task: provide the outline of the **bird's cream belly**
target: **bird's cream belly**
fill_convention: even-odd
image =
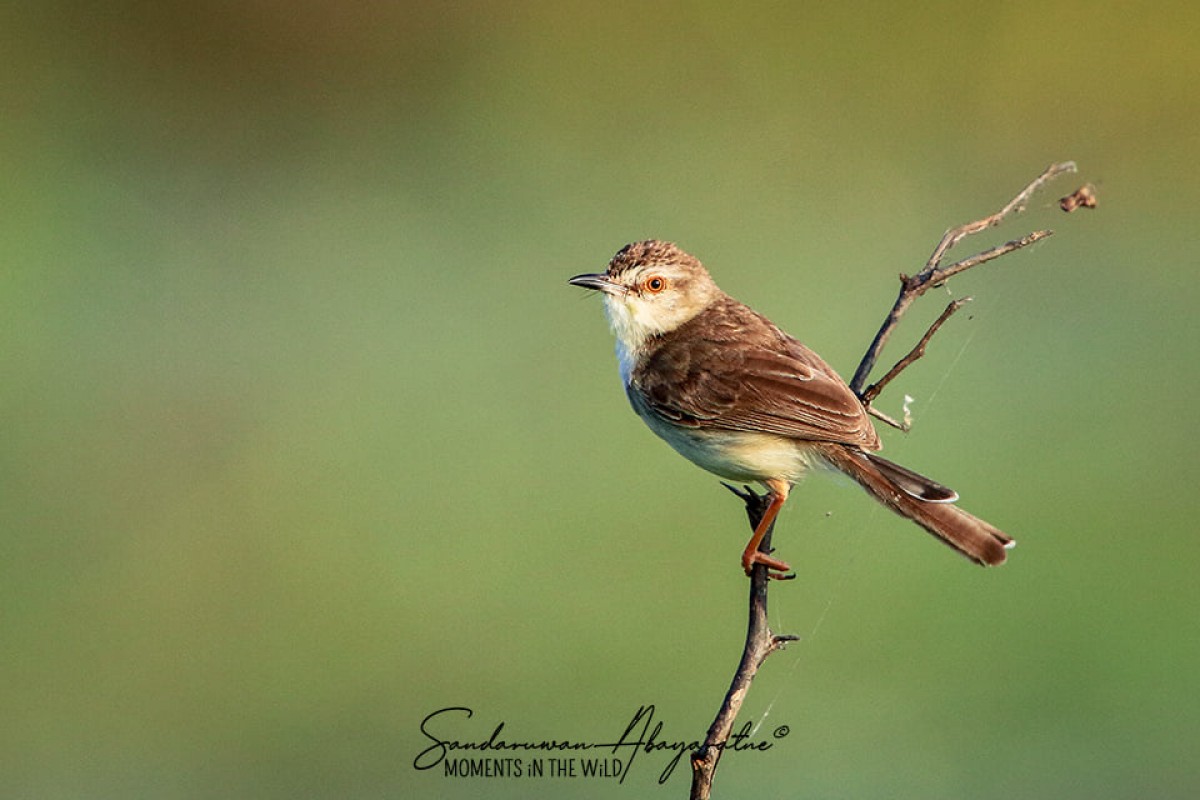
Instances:
[[[794,482],[801,478],[814,459],[812,449],[799,441],[766,433],[713,430],[701,430],[673,425],[651,415],[642,417],[654,432],[666,441],[679,453],[700,467],[723,478],[736,481],[764,481],[770,479],[782,479]]]

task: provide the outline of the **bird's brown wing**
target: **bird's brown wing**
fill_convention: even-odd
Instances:
[[[633,375],[633,388],[650,411],[675,424],[740,431],[765,432],[800,440],[847,443],[874,450],[880,442],[861,402],[838,375],[820,357],[745,306],[723,316],[720,325],[706,319],[704,332],[681,330],[648,355]],[[741,309],[754,316],[748,320]]]

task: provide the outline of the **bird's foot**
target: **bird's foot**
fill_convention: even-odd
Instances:
[[[754,565],[761,564],[767,567],[769,579],[790,580],[796,577],[791,571],[790,565],[784,562],[758,550],[744,552],[742,559],[742,566],[747,576],[751,576]]]

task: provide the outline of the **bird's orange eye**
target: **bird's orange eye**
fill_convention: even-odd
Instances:
[[[643,286],[645,290],[651,293],[658,293],[664,290],[667,286],[667,282],[665,278],[658,276],[652,276],[644,282]]]

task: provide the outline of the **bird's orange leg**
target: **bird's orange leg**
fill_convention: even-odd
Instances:
[[[790,565],[758,550],[767,531],[774,522],[790,491],[789,482],[772,479],[764,482],[770,494],[771,499],[742,555],[742,565],[747,575],[751,574],[754,564],[764,564],[768,569],[768,575],[772,578],[783,578],[791,569]]]

